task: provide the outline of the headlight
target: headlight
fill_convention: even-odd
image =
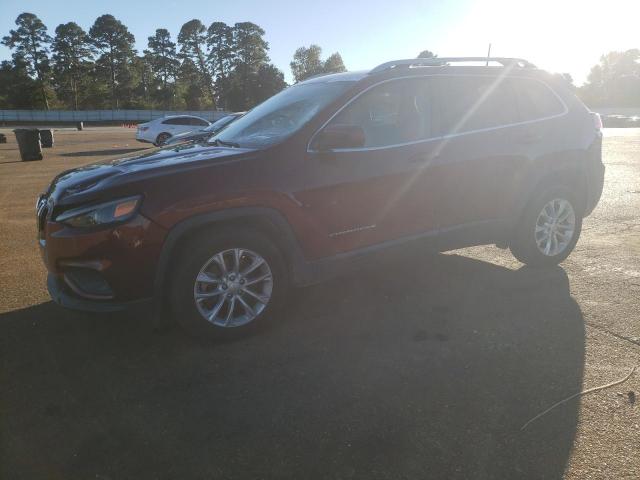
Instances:
[[[141,196],[133,196],[86,207],[80,207],[66,211],[57,216],[55,220],[70,226],[82,228],[83,227],[89,227],[124,221],[132,217],[136,212],[142,198]]]

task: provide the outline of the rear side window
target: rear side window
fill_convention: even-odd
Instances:
[[[190,119],[189,117],[178,117],[176,118],[171,118],[164,121],[161,123],[168,125],[189,125],[191,124]]]
[[[189,122],[191,125],[198,126],[207,126],[208,124],[209,123],[199,118],[193,117],[191,117]]]
[[[534,120],[549,117],[560,114],[564,112],[564,107],[556,95],[544,84],[535,80],[527,79],[513,79],[513,83],[519,112],[522,121]]]
[[[429,138],[431,134],[431,118],[432,114],[431,95],[429,80],[421,78],[419,79],[397,80],[383,83],[367,91],[357,98],[343,110],[331,121],[332,125],[340,124],[358,126],[362,128],[365,134],[365,148],[390,146],[402,144]]]
[[[516,123],[519,119],[511,83],[500,77],[478,76],[438,76],[433,79],[438,93],[436,97],[439,134],[446,135],[462,133]]]

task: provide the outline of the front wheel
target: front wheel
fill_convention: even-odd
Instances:
[[[566,259],[575,246],[581,233],[582,219],[574,194],[567,187],[556,186],[540,192],[527,206],[510,244],[510,250],[516,258],[527,265],[536,266],[545,266],[556,265]]]
[[[216,337],[235,336],[246,333],[271,319],[282,303],[288,289],[288,277],[283,258],[276,246],[258,231],[237,229],[225,231],[211,230],[195,239],[184,248],[173,270],[173,280],[171,286],[171,303],[174,317],[186,330],[199,336]]]

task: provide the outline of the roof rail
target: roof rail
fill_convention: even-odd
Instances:
[[[526,60],[518,58],[502,57],[433,57],[424,59],[419,58],[396,60],[384,63],[379,65],[370,71],[369,74],[376,74],[390,69],[401,68],[421,67],[426,66],[446,66],[452,63],[481,62],[489,63],[490,62],[498,63],[505,67],[512,66],[522,68],[537,68]]]
[[[301,81],[305,81],[321,77],[325,76],[330,75],[333,73],[337,73],[335,72],[325,72],[316,74],[313,75],[308,77]]]

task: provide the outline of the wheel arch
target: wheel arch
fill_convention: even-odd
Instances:
[[[241,207],[222,211],[202,214],[183,220],[171,228],[165,239],[157,265],[154,283],[154,305],[158,313],[165,310],[166,289],[168,285],[168,275],[178,254],[188,241],[197,235],[213,228],[254,228],[267,236],[281,252],[285,261],[294,284],[305,261],[304,255],[293,230],[286,218],[277,210],[264,207]]]
[[[512,215],[512,230],[517,227],[527,206],[535,197],[541,191],[556,186],[564,186],[570,189],[577,197],[579,213],[583,215],[587,206],[588,196],[588,181],[584,167],[580,161],[576,161],[556,162],[552,163],[546,168],[534,175],[527,178],[522,182],[526,187],[522,189],[523,193],[519,198],[515,205]]]
[[[159,143],[158,140],[159,140],[161,136],[165,135],[169,136],[166,138],[171,138],[172,136],[172,134],[168,132],[164,131],[162,131],[156,135],[155,139],[155,143],[157,144]]]

